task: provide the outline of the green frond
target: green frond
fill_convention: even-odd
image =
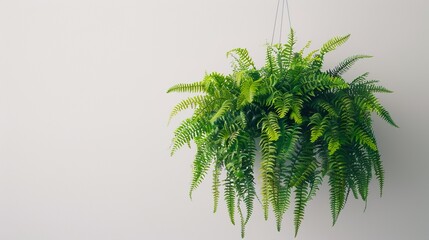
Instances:
[[[333,105],[333,104],[323,99],[316,99],[314,102],[314,106],[320,111],[325,112],[331,116],[331,117],[336,118],[338,117],[338,115],[337,111]]]
[[[369,156],[362,146],[354,146],[354,154],[350,156],[352,157],[353,161],[347,161],[349,172],[346,174],[349,175],[352,182],[349,186],[353,191],[355,198],[357,198],[357,193],[358,191],[363,201],[367,201],[367,198],[369,190],[369,183],[371,179],[372,173],[372,164],[371,160]],[[357,191],[356,190],[357,187]]]
[[[359,76],[352,81],[350,85],[358,84],[363,81],[366,80],[369,75],[369,72],[367,72]]]
[[[299,51],[299,54],[302,56],[303,55],[305,50],[309,48],[312,42],[313,41],[308,41],[304,47]]]
[[[212,150],[207,146],[205,142],[200,142],[198,146],[197,152],[193,163],[193,176],[189,193],[190,198],[192,199],[192,194],[194,190],[198,187],[205,177],[207,173],[210,168],[214,154]]]
[[[304,57],[304,61],[307,62],[311,62],[315,60],[316,60],[315,55],[320,51],[317,49],[315,50],[314,50],[310,52]]]
[[[294,120],[295,123],[300,124],[302,123],[303,119],[301,112],[302,107],[303,109],[303,104],[304,104],[303,100],[296,98],[293,101],[291,108],[290,117],[291,120]]]
[[[171,119],[180,112],[186,109],[191,108],[196,108],[197,106],[204,105],[205,102],[207,98],[205,97],[207,96],[199,95],[197,96],[191,97],[184,100],[183,100],[175,106],[171,112],[169,120],[169,123]]]
[[[205,86],[203,82],[194,82],[196,83],[177,84],[173,86],[167,90],[167,93],[176,92],[182,93],[184,92],[195,93],[206,92],[205,90]]]
[[[294,217],[295,233],[295,237],[297,236],[299,229],[299,228],[304,217],[304,213],[307,202],[308,197],[307,199],[308,192],[307,187],[307,183],[303,183],[295,187],[295,202]]]
[[[237,207],[240,219],[241,231],[241,237],[244,238],[245,236],[245,224],[246,226],[245,220],[240,206],[240,202],[238,199],[237,206]]]
[[[384,184],[384,170],[378,151],[373,151],[372,149],[368,149],[368,154],[371,161],[373,165],[375,172],[375,174],[379,182],[380,192],[380,196],[382,196]]]
[[[399,126],[395,123],[390,115],[390,113],[379,103],[378,99],[371,95],[372,96],[368,96],[368,103],[371,107],[372,109],[378,116],[391,125],[398,128]]]
[[[311,176],[313,175],[316,170],[318,166],[318,164],[316,160],[313,155],[309,155],[305,156],[300,155],[300,156],[297,163],[295,167],[295,172],[291,180],[290,185],[295,187],[302,184],[305,181]],[[312,152],[309,154],[313,154]]]
[[[375,139],[363,129],[357,126],[355,126],[353,133],[354,140],[359,143],[363,145],[365,145],[372,149],[372,150],[377,151],[377,146],[375,142]]]
[[[262,202],[264,211],[264,215],[265,219],[268,219],[268,214],[269,202],[273,197],[273,189],[272,191],[273,182],[274,170],[276,158],[276,147],[274,142],[270,140],[269,136],[264,132],[263,132],[261,136],[260,145],[262,153],[261,171],[262,181]]]
[[[219,189],[220,185],[220,178],[221,170],[219,166],[215,166],[213,172],[213,181],[212,185],[213,201],[214,202],[213,209],[213,213],[216,213],[218,206],[219,199],[220,193]]]
[[[350,84],[350,88],[353,93],[360,95],[364,95],[372,93],[392,93],[392,91],[382,86],[381,86],[374,84],[380,82],[377,80],[360,80],[358,81],[354,81]]]
[[[330,203],[333,222],[334,226],[342,209],[344,205],[346,198],[346,194],[347,190],[346,185],[346,170],[345,161],[343,158],[342,153],[338,153],[330,158],[330,162],[331,160],[329,174],[330,196]]]
[[[241,91],[239,97],[241,104],[244,105],[248,103],[252,103],[257,91],[261,84],[261,81],[253,81],[252,79],[248,78],[247,77],[246,81],[242,81],[241,88],[240,87]]]
[[[318,75],[313,75],[306,79],[304,79],[304,81],[301,86],[299,90],[301,95],[306,95],[315,96],[314,91],[336,90],[341,89],[345,89],[349,87],[349,86],[342,78],[336,77],[331,76],[327,74],[316,74]]]
[[[235,60],[235,61],[239,68],[241,70],[256,69],[256,68],[252,59],[249,55],[248,50],[243,48],[237,48],[227,52],[227,57],[228,57],[232,56]]]
[[[227,111],[231,110],[231,109],[233,105],[232,101],[228,100],[226,100],[222,103],[221,107],[218,110],[213,116],[210,120],[210,121],[212,124],[218,119],[226,113]]]
[[[319,189],[323,181],[323,178],[320,171],[315,171],[313,175],[310,176],[308,180],[309,184],[309,189],[307,197],[307,202],[311,200],[316,194],[316,193]]]
[[[276,141],[279,137],[280,131],[279,133],[280,127],[278,123],[278,117],[275,112],[271,112],[266,116],[261,119],[262,125],[261,130],[268,136],[270,141]]]
[[[278,74],[279,69],[276,61],[276,57],[274,55],[273,50],[273,46],[269,45],[267,47],[266,54],[265,69],[268,73],[270,75],[274,74]]]
[[[329,40],[324,44],[323,45],[320,50],[320,55],[322,56],[329,52],[333,51],[334,50],[338,47],[345,43],[349,38],[350,37],[350,33],[349,35],[339,37],[335,37]]]
[[[327,139],[328,143],[327,149],[329,153],[329,155],[333,155],[336,151],[340,149],[341,146],[340,137],[339,127],[336,125],[332,126],[331,124],[329,131],[329,133],[327,133],[325,138]]]
[[[295,34],[292,28],[288,37],[288,42],[278,48],[277,63],[280,68],[281,73],[282,72],[288,69],[289,69],[292,59],[293,55],[293,48],[296,42],[295,38]]]
[[[336,76],[340,76],[343,74],[353,66],[355,62],[356,62],[360,59],[366,58],[370,58],[373,56],[365,55],[355,55],[347,58],[341,62],[336,67],[331,70],[328,71],[331,75]]]
[[[240,111],[239,121],[240,124],[243,129],[247,127],[246,126],[248,125],[248,120],[246,114],[242,111]]]
[[[229,178],[228,177],[225,181],[225,186],[224,191],[225,189],[224,195],[227,206],[229,217],[232,224],[235,225],[235,200],[236,202],[235,187],[233,181]]]
[[[321,137],[322,137],[327,130],[329,126],[329,117],[328,115],[324,117],[319,113],[314,113],[310,118],[311,134],[310,141],[313,143],[319,139]]]
[[[275,109],[277,114],[278,114],[279,118],[284,118],[289,111],[292,105],[293,97],[293,95],[289,93],[285,93],[274,100],[273,103]]]
[[[201,118],[189,118],[185,120],[184,120],[180,126],[175,130],[174,135],[173,142],[173,146],[171,151],[171,155],[172,155],[185,144],[190,144],[191,141],[209,131],[211,126],[207,121]]]

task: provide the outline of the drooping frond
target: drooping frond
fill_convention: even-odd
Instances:
[[[295,202],[294,217],[295,233],[295,237],[297,236],[299,228],[304,217],[304,213],[308,198],[307,196],[308,194],[307,183],[304,182],[297,186],[296,185],[295,192]]]
[[[181,148],[183,145],[188,144],[194,139],[200,136],[209,131],[210,131],[210,124],[205,120],[201,118],[190,118],[184,121],[183,121],[181,125],[175,130],[172,149],[171,154],[173,156],[174,152]]]
[[[346,170],[345,166],[347,160],[342,157],[344,157],[342,152],[331,156],[329,165],[329,172],[330,198],[330,203],[333,222],[333,226],[335,224],[342,209],[345,203],[347,190],[346,185]]]
[[[213,181],[212,185],[213,199],[214,204],[213,207],[213,212],[216,213],[218,206],[219,199],[220,193],[219,188],[221,184],[220,183],[220,178],[221,170],[219,166],[215,166],[214,170],[213,171]]]
[[[224,195],[227,206],[228,211],[231,223],[234,225],[235,225],[235,206],[236,196],[235,189],[233,181],[229,178],[228,177],[225,181],[225,191]]]
[[[211,165],[214,155],[214,151],[208,146],[207,146],[205,141],[204,140],[200,140],[201,142],[198,146],[197,152],[193,163],[193,176],[192,180],[189,194],[190,198],[192,198],[192,194],[195,189],[196,189],[203,180],[207,173]]]
[[[261,129],[268,137],[270,141],[276,141],[279,137],[280,131],[279,133],[280,127],[278,123],[278,116],[273,112],[271,112],[260,121],[262,121],[262,125]]]
[[[262,201],[265,219],[268,219],[268,215],[269,203],[270,199],[273,198],[273,181],[274,171],[276,156],[276,147],[273,141],[271,141],[269,137],[264,131],[261,136],[260,145],[262,153],[261,173],[262,177]]]

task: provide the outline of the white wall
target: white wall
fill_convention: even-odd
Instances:
[[[194,240],[240,239],[238,226],[230,226],[223,203],[217,215],[212,214],[210,179],[202,185],[191,202],[187,196],[194,150],[183,149],[173,159],[169,155],[170,138],[180,119],[167,126],[168,112],[182,96],[165,94],[166,89],[175,83],[199,81],[206,71],[229,72],[229,63],[224,52],[236,47],[248,47],[258,64],[264,60],[264,44],[270,40],[276,1],[248,0],[184,0],[180,1],[98,0],[55,1],[51,0],[0,0],[0,239],[15,240],[58,240],[161,239]],[[428,82],[427,73],[429,60],[428,41],[429,3],[422,0],[399,1],[385,0],[290,0],[292,22],[301,45],[311,39],[316,47],[334,35],[351,33],[352,37],[347,45],[330,55],[326,66],[331,66],[346,56],[359,53],[370,54],[376,57],[356,65],[349,77],[368,71],[396,93],[379,96],[402,128],[395,129],[376,119],[375,128],[386,170],[386,184],[383,198],[379,198],[376,184],[372,187],[367,212],[363,213],[363,203],[350,199],[336,226],[332,229],[326,185],[308,207],[298,239],[308,240],[312,239],[427,239],[429,209],[428,166]],[[247,230],[247,239],[293,239],[290,210],[281,233],[276,232],[273,220],[265,222],[258,206]]]

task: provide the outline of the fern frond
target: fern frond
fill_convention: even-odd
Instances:
[[[213,213],[216,213],[218,206],[219,199],[220,193],[219,189],[220,185],[220,178],[221,170],[219,166],[215,166],[213,172],[213,181],[212,185],[213,201]]]
[[[355,126],[353,133],[354,139],[355,141],[361,143],[359,144],[365,145],[372,149],[372,150],[377,151],[377,146],[375,142],[375,139],[363,129],[357,126]]]
[[[281,70],[283,71],[288,69],[290,66],[292,60],[293,54],[293,48],[296,42],[295,37],[294,31],[291,29],[288,39],[288,42],[285,44],[283,46],[280,50],[279,48],[278,61],[278,66],[279,64]]]
[[[197,151],[193,164],[193,176],[189,193],[190,198],[192,199],[192,194],[194,190],[198,187],[203,180],[205,176],[210,168],[213,157],[214,157],[213,153],[214,152],[209,150],[205,143],[199,143],[198,146],[199,144]]]
[[[238,212],[240,217],[241,233],[241,238],[244,238],[245,234],[245,224],[246,226],[245,220],[240,206],[240,202],[238,199],[237,206]]]
[[[366,58],[370,58],[373,56],[365,55],[356,55],[349,57],[339,63],[339,65],[334,68],[333,69],[328,71],[332,76],[340,76],[343,74],[353,66],[355,62],[356,62],[360,59]]]
[[[308,197],[307,199],[308,192],[307,187],[307,183],[303,183],[295,187],[295,204],[294,217],[295,233],[295,237],[297,236],[299,229],[299,228],[304,217],[304,213],[307,202]]]
[[[276,156],[276,148],[275,143],[271,141],[269,136],[264,132],[261,135],[260,145],[262,152],[261,172],[262,178],[262,201],[264,212],[264,217],[267,221],[268,217],[269,200],[273,198],[273,189],[272,191],[274,171]]]
[[[398,128],[399,126],[395,123],[390,115],[390,114],[379,102],[377,98],[374,97],[376,96],[370,95],[372,96],[368,96],[368,103],[371,107],[372,108],[371,110],[373,111],[380,117],[385,121],[391,125]]]
[[[375,172],[375,174],[379,182],[380,194],[381,197],[383,193],[384,181],[384,170],[378,151],[373,151],[372,149],[368,149],[368,154],[371,161],[373,165]]]
[[[309,184],[309,189],[307,197],[307,202],[311,200],[316,195],[316,191],[318,191],[320,186],[322,183],[323,179],[320,171],[316,171],[313,175],[312,174],[308,180]]]
[[[351,85],[356,84],[358,84],[363,81],[366,80],[367,76],[368,78],[369,73],[367,72],[363,74],[354,79],[351,83]]]
[[[235,191],[235,187],[233,182],[232,179],[228,178],[225,181],[225,190],[224,195],[227,206],[228,211],[230,220],[233,225],[235,225],[235,204],[236,198]]]
[[[206,96],[200,95],[192,97],[183,100],[175,106],[171,112],[169,120],[169,123],[171,119],[180,112],[186,109],[191,108],[196,108],[196,107],[204,104],[206,100]]]
[[[261,120],[262,124],[261,130],[268,136],[270,141],[276,141],[279,137],[280,131],[279,133],[280,127],[278,123],[278,116],[273,112],[271,112]]]
[[[248,50],[243,48],[237,48],[227,52],[227,57],[228,57],[232,56],[235,60],[241,70],[256,69],[254,63],[252,59],[249,55]]]
[[[290,119],[295,121],[294,122],[297,124],[301,124],[303,120],[301,112],[304,103],[302,99],[296,98],[295,98],[292,103],[290,115]]]
[[[189,118],[185,120],[184,120],[180,126],[175,130],[174,135],[173,142],[173,146],[171,151],[171,155],[172,155],[185,144],[190,144],[191,140],[201,136],[205,133],[210,130],[211,126],[207,121],[201,118]]]
[[[266,55],[265,68],[267,71],[269,75],[276,74],[278,74],[279,69],[277,64],[276,59],[273,52],[273,46],[269,45],[267,46]]]
[[[335,50],[335,49],[343,44],[349,39],[350,35],[350,34],[348,35],[339,37],[335,37],[329,40],[324,44],[323,45],[320,50],[320,55],[322,56],[331,51]]]
[[[329,174],[330,196],[330,203],[333,222],[334,226],[336,222],[345,202],[347,189],[346,188],[346,168],[344,160],[342,155],[337,153],[337,154],[331,157],[330,169]]]
[[[273,103],[275,109],[277,114],[278,114],[279,118],[284,118],[289,111],[292,105],[293,97],[293,95],[289,93],[286,93],[282,95],[274,100]]]
[[[225,100],[222,104],[222,105],[218,110],[213,116],[210,120],[210,121],[212,124],[218,119],[222,116],[228,111],[231,110],[231,109],[233,105],[232,101],[228,100]]]
[[[311,134],[310,141],[313,143],[319,139],[321,137],[322,137],[327,130],[329,126],[329,116],[321,117],[323,116],[319,113],[314,113],[310,118]]]
[[[308,41],[304,47],[299,51],[299,54],[302,56],[304,53],[305,49],[308,49],[310,46],[312,42],[313,41]]]
[[[177,84],[173,86],[167,90],[167,93],[175,92],[179,92],[181,93],[185,92],[194,93],[206,92],[205,89],[204,83],[202,82],[195,82],[195,83]]]
[[[253,81],[252,79],[248,78],[247,81],[243,81],[241,85],[241,92],[239,98],[242,105],[244,105],[247,103],[252,103],[257,91],[261,84],[261,81]]]

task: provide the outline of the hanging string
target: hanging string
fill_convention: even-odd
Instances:
[[[279,43],[281,43],[282,31],[283,27],[283,23],[284,19],[283,21],[285,2],[285,0],[282,0],[282,10],[281,17],[280,30],[279,39]]]
[[[284,13],[285,5],[287,11],[289,23],[289,28],[292,29],[291,24],[292,26],[291,21],[289,9],[288,0],[282,0],[282,6],[280,24],[280,28],[279,43],[281,43],[283,27],[284,17]],[[277,23],[278,13],[279,12],[280,0],[278,0],[277,5],[275,18],[272,36],[271,42],[271,46],[273,44],[274,40]]]
[[[289,26],[290,30],[292,30],[292,26],[290,13],[289,9],[288,0],[284,0],[286,1],[286,6],[288,17],[289,22]]]
[[[271,45],[273,44],[274,40],[275,33],[277,20],[279,7],[280,3],[280,0],[278,0],[276,12],[274,24],[273,30],[272,34]]]

